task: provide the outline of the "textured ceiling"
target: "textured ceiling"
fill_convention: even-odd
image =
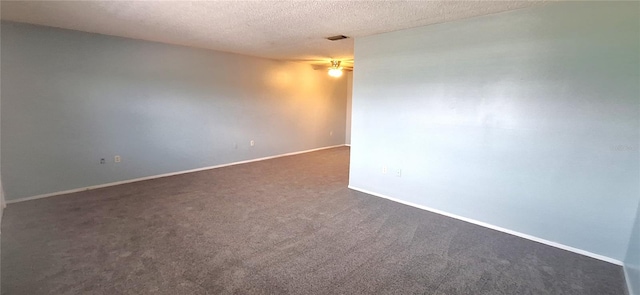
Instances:
[[[357,37],[506,11],[539,4],[543,1],[313,1],[144,1],[1,1],[1,19],[8,20],[160,42],[190,46],[276,59],[353,58],[353,38],[332,42],[323,38],[340,34]]]

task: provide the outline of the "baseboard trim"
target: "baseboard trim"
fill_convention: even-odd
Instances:
[[[162,174],[126,180],[91,186],[50,193],[6,201],[6,204],[10,204],[33,200],[78,192],[102,188],[124,184],[148,180],[171,176],[202,171],[231,166],[266,160],[295,155],[329,149],[345,146],[344,144],[318,148],[301,151],[282,154],[254,159],[211,166],[181,171]]]
[[[350,147],[352,145],[350,144],[345,144],[345,146]]]
[[[612,258],[562,244],[522,233],[497,226],[487,223],[464,217],[429,207],[405,201],[381,194],[370,191],[350,185],[347,188],[374,196],[390,200],[399,203],[428,211],[456,219],[474,224],[498,231],[502,232],[523,238],[575,253],[579,254],[603,261],[618,265],[623,266],[623,262]]]

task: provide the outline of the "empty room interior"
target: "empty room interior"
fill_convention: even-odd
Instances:
[[[640,2],[636,1],[436,1],[0,1],[0,288],[2,294],[509,294],[640,295]]]

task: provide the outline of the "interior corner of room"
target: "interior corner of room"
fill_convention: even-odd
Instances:
[[[193,248],[185,260],[203,257],[202,266],[223,265],[205,278],[176,265],[183,275],[174,278],[189,290],[255,292],[294,293],[348,292],[365,293],[436,291],[442,283],[450,294],[483,293],[505,281],[525,293],[566,291],[570,294],[611,294],[617,291],[640,295],[640,2],[533,2],[517,9],[498,9],[496,3],[468,4],[455,21],[421,19],[419,26],[373,31],[344,31],[347,41],[312,40],[300,32],[297,47],[263,39],[249,45],[261,44],[264,54],[210,40],[216,47],[197,46],[201,36],[194,34],[165,41],[152,39],[160,35],[122,35],[89,23],[83,30],[62,20],[31,19],[30,9],[52,9],[53,15],[67,15],[74,4],[99,13],[100,5],[65,3],[28,5],[4,2],[0,30],[0,221],[2,236],[2,292],[36,289],[11,269],[15,267],[29,274],[4,246],[30,242],[60,246],[76,238],[89,243],[82,230],[99,228],[106,235],[116,235],[125,226],[116,219],[131,218],[137,213],[117,211],[128,207],[144,210],[144,198],[176,205],[169,216],[144,215],[141,225],[168,237],[184,229],[183,243],[197,247],[210,242],[226,250],[214,254]],[[36,273],[52,290],[76,290],[90,286],[96,294],[121,291],[128,284],[120,270],[101,270],[113,277],[90,277],[75,287],[69,273],[52,261],[49,266],[67,281]],[[503,277],[435,267],[459,258],[476,246],[476,263]],[[556,273],[552,265],[536,260],[547,250],[560,257],[565,249],[576,267],[589,265],[585,272]],[[127,248],[139,241],[132,237],[112,252],[93,250],[114,262],[138,255],[141,260],[160,258]],[[54,255],[34,244],[33,255],[19,254],[30,262],[73,260],[72,246]],[[492,244],[472,235],[490,229],[503,241],[515,241],[513,252],[494,252]],[[59,223],[59,233],[37,238],[38,217],[26,214],[36,211]],[[418,252],[411,242],[431,233],[430,241],[448,245],[440,254]],[[434,10],[442,1],[429,3],[386,3],[388,14],[416,4],[415,15]],[[273,18],[246,20],[246,33],[257,38],[260,27],[280,20]],[[318,3],[282,2],[274,6],[301,14]],[[315,258],[333,267],[322,275],[300,266]],[[527,264],[536,275],[557,280],[551,285],[522,274],[508,274]],[[150,2],[118,8],[123,18],[137,5],[160,10],[170,3]],[[243,239],[229,232],[230,220],[250,224]],[[76,222],[71,218],[85,209],[106,214]],[[347,282],[334,277],[343,266],[358,278]],[[284,269],[291,265],[309,271],[304,279]],[[344,47],[352,51],[342,59],[353,61],[354,67],[336,62]],[[235,3],[251,15],[259,3]],[[265,266],[280,266],[276,276],[259,272]],[[602,271],[622,282],[597,282]],[[344,2],[354,9],[373,9],[364,3]],[[110,280],[118,281],[111,290],[95,287]],[[447,273],[465,287],[448,285]],[[350,252],[340,248],[360,236]],[[135,292],[153,292],[153,287],[139,285]],[[304,27],[305,17],[293,17],[290,21]],[[319,254],[334,251],[343,262]],[[574,277],[578,273],[594,280],[593,285],[582,285],[586,277]],[[410,252],[413,265],[401,268]],[[356,255],[372,252],[367,263]],[[294,57],[293,49],[310,51]],[[379,26],[392,25],[381,16]],[[509,253],[523,253],[513,262]],[[227,183],[245,187],[234,191]],[[316,244],[322,236],[327,248]],[[478,280],[463,283],[462,277]]]

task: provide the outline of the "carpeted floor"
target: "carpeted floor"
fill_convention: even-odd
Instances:
[[[510,294],[626,294],[621,267],[446,217],[347,189],[349,148],[337,148],[317,152],[54,197],[12,204],[6,209],[2,227],[2,294]]]

